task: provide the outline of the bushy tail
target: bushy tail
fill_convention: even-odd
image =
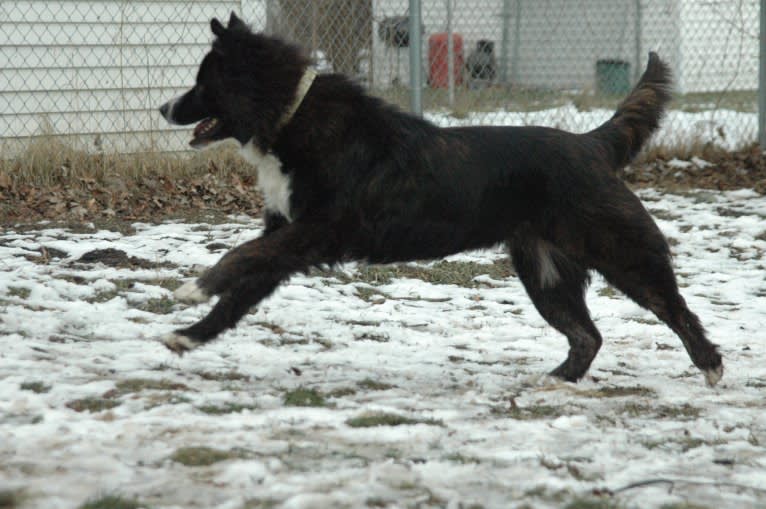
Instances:
[[[588,134],[604,141],[613,156],[615,171],[629,163],[639,152],[644,144],[658,127],[666,106],[671,97],[672,77],[670,69],[655,52],[650,52],[646,71],[628,97],[624,99],[611,119]]]

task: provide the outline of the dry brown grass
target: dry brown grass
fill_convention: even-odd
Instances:
[[[652,142],[643,150],[639,154],[636,159],[632,164],[643,164],[652,162],[658,160],[663,160],[668,161],[672,159],[677,159],[687,161],[694,157],[697,157],[707,161],[716,161],[727,158],[728,152],[724,149],[698,137],[681,143],[675,143],[671,145],[662,144],[657,141]]]
[[[18,182],[32,185],[43,186],[65,183],[69,186],[76,186],[80,183],[94,180],[100,182],[115,178],[123,180],[126,184],[149,175],[156,176],[193,177],[213,172],[223,177],[233,172],[239,173],[252,171],[240,157],[232,144],[217,149],[201,152],[168,153],[150,150],[142,152],[122,154],[91,152],[78,148],[61,136],[45,135],[31,139],[22,150],[9,157],[0,157],[0,176],[4,175]],[[15,151],[1,150],[7,154]]]

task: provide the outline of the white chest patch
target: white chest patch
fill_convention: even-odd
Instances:
[[[270,153],[264,153],[250,141],[241,150],[242,157],[257,168],[258,176],[258,185],[263,194],[265,207],[268,211],[278,212],[288,219],[292,220],[290,212],[291,178],[281,171],[282,163],[276,156]]]

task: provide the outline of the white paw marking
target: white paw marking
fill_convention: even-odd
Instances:
[[[197,284],[196,281],[189,281],[174,291],[174,297],[178,300],[182,302],[195,304],[207,302],[210,298]]]
[[[188,337],[175,333],[169,333],[162,338],[161,341],[166,347],[175,353],[181,355],[196,348],[199,344]]]
[[[703,371],[706,381],[707,385],[710,387],[714,387],[717,383],[722,377],[723,373],[723,365],[721,365],[716,368],[708,370]]]

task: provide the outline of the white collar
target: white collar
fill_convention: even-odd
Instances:
[[[314,80],[317,76],[317,72],[312,68],[307,68],[299,82],[296,90],[294,100],[279,120],[277,127],[279,130],[286,125],[291,119],[302,103],[310,88]]]

